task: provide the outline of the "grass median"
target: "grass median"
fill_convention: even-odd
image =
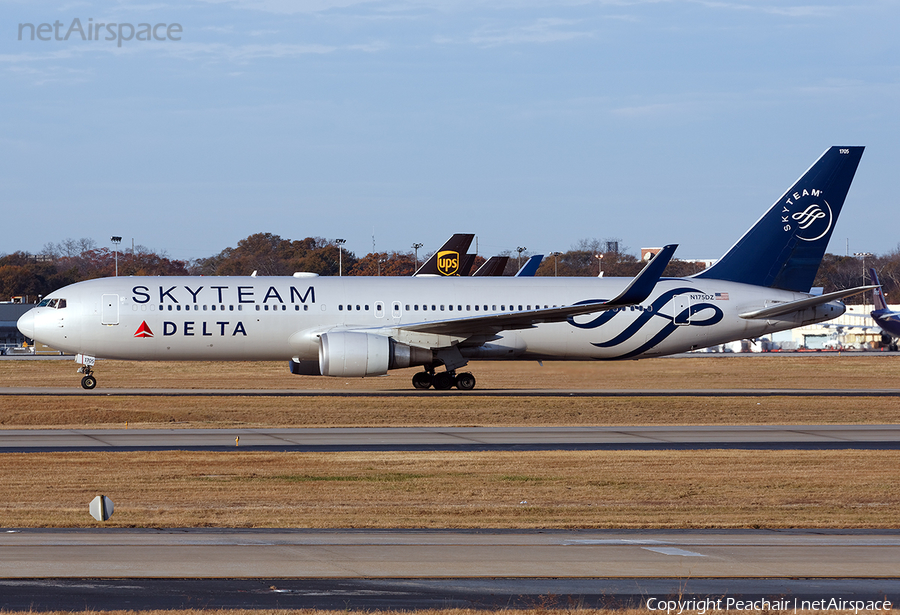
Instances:
[[[853,527],[896,528],[900,519],[900,451],[753,451],[719,450],[690,451],[404,452],[275,453],[236,450],[232,452],[119,452],[0,454],[0,473],[5,479],[0,514],[6,527],[196,527],[421,528],[723,528]],[[115,516],[103,525],[88,515],[88,502],[101,493],[115,502]]]
[[[572,398],[561,391],[559,397],[472,397],[463,392],[431,397],[394,396],[370,398],[312,397],[158,397],[82,395],[66,396],[2,396],[1,428],[144,426],[148,427],[266,427],[554,425],[735,424],[900,423],[900,405],[893,398],[825,397],[728,397]],[[842,388],[860,390],[890,387],[900,369],[900,357],[833,355],[822,356],[744,356],[724,358],[686,358],[604,363],[491,363],[472,363],[468,368],[478,375],[480,390],[551,389],[701,389]],[[282,363],[138,362],[102,361],[97,370],[101,383],[96,392],[126,388],[225,388],[408,391],[413,370],[405,370],[382,377],[355,380],[291,376]],[[7,386],[59,386],[79,390],[78,377],[71,361],[0,361],[0,375]]]

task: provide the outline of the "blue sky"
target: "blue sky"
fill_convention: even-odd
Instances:
[[[900,7],[897,2],[866,0],[854,2],[609,1],[349,0],[190,0],[183,2],[0,2],[0,190],[5,220],[0,252],[39,251],[46,242],[89,236],[104,246],[113,234],[182,259],[212,255],[254,232],[270,232],[286,238],[339,237],[360,257],[372,249],[373,232],[377,250],[408,250],[415,241],[433,251],[453,232],[477,232],[482,255],[525,246],[533,253],[567,249],[582,238],[620,238],[630,250],[678,242],[681,258],[718,258],[831,144],[868,146],[828,251],[885,253],[898,248],[900,221],[894,186],[900,164]],[[147,41],[83,40],[75,31],[67,41],[18,40],[19,24],[61,23],[62,36],[76,17],[81,23],[180,24],[180,40]]]

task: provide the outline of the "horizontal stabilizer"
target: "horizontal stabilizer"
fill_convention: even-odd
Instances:
[[[740,318],[749,319],[761,319],[784,315],[814,307],[868,291],[878,287],[870,285],[860,287],[838,291],[818,296],[810,297],[805,299],[777,304],[766,308],[740,314]]]

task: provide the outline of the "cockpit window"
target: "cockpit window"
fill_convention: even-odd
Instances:
[[[67,307],[66,299],[58,298],[51,299],[45,299],[40,302],[37,307],[47,307],[57,309],[62,309]]]

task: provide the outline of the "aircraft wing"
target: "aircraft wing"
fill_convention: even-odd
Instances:
[[[531,328],[540,323],[557,322],[564,321],[573,316],[604,311],[639,304],[649,297],[678,246],[673,244],[665,246],[616,298],[608,301],[595,301],[573,305],[535,310],[442,320],[404,325],[398,328],[408,332],[467,337],[478,335],[493,335],[504,330]]]
[[[790,302],[779,303],[772,306],[757,310],[740,314],[740,318],[749,319],[761,319],[779,316],[799,311],[865,292],[877,287],[877,285],[870,285],[848,289]]]

